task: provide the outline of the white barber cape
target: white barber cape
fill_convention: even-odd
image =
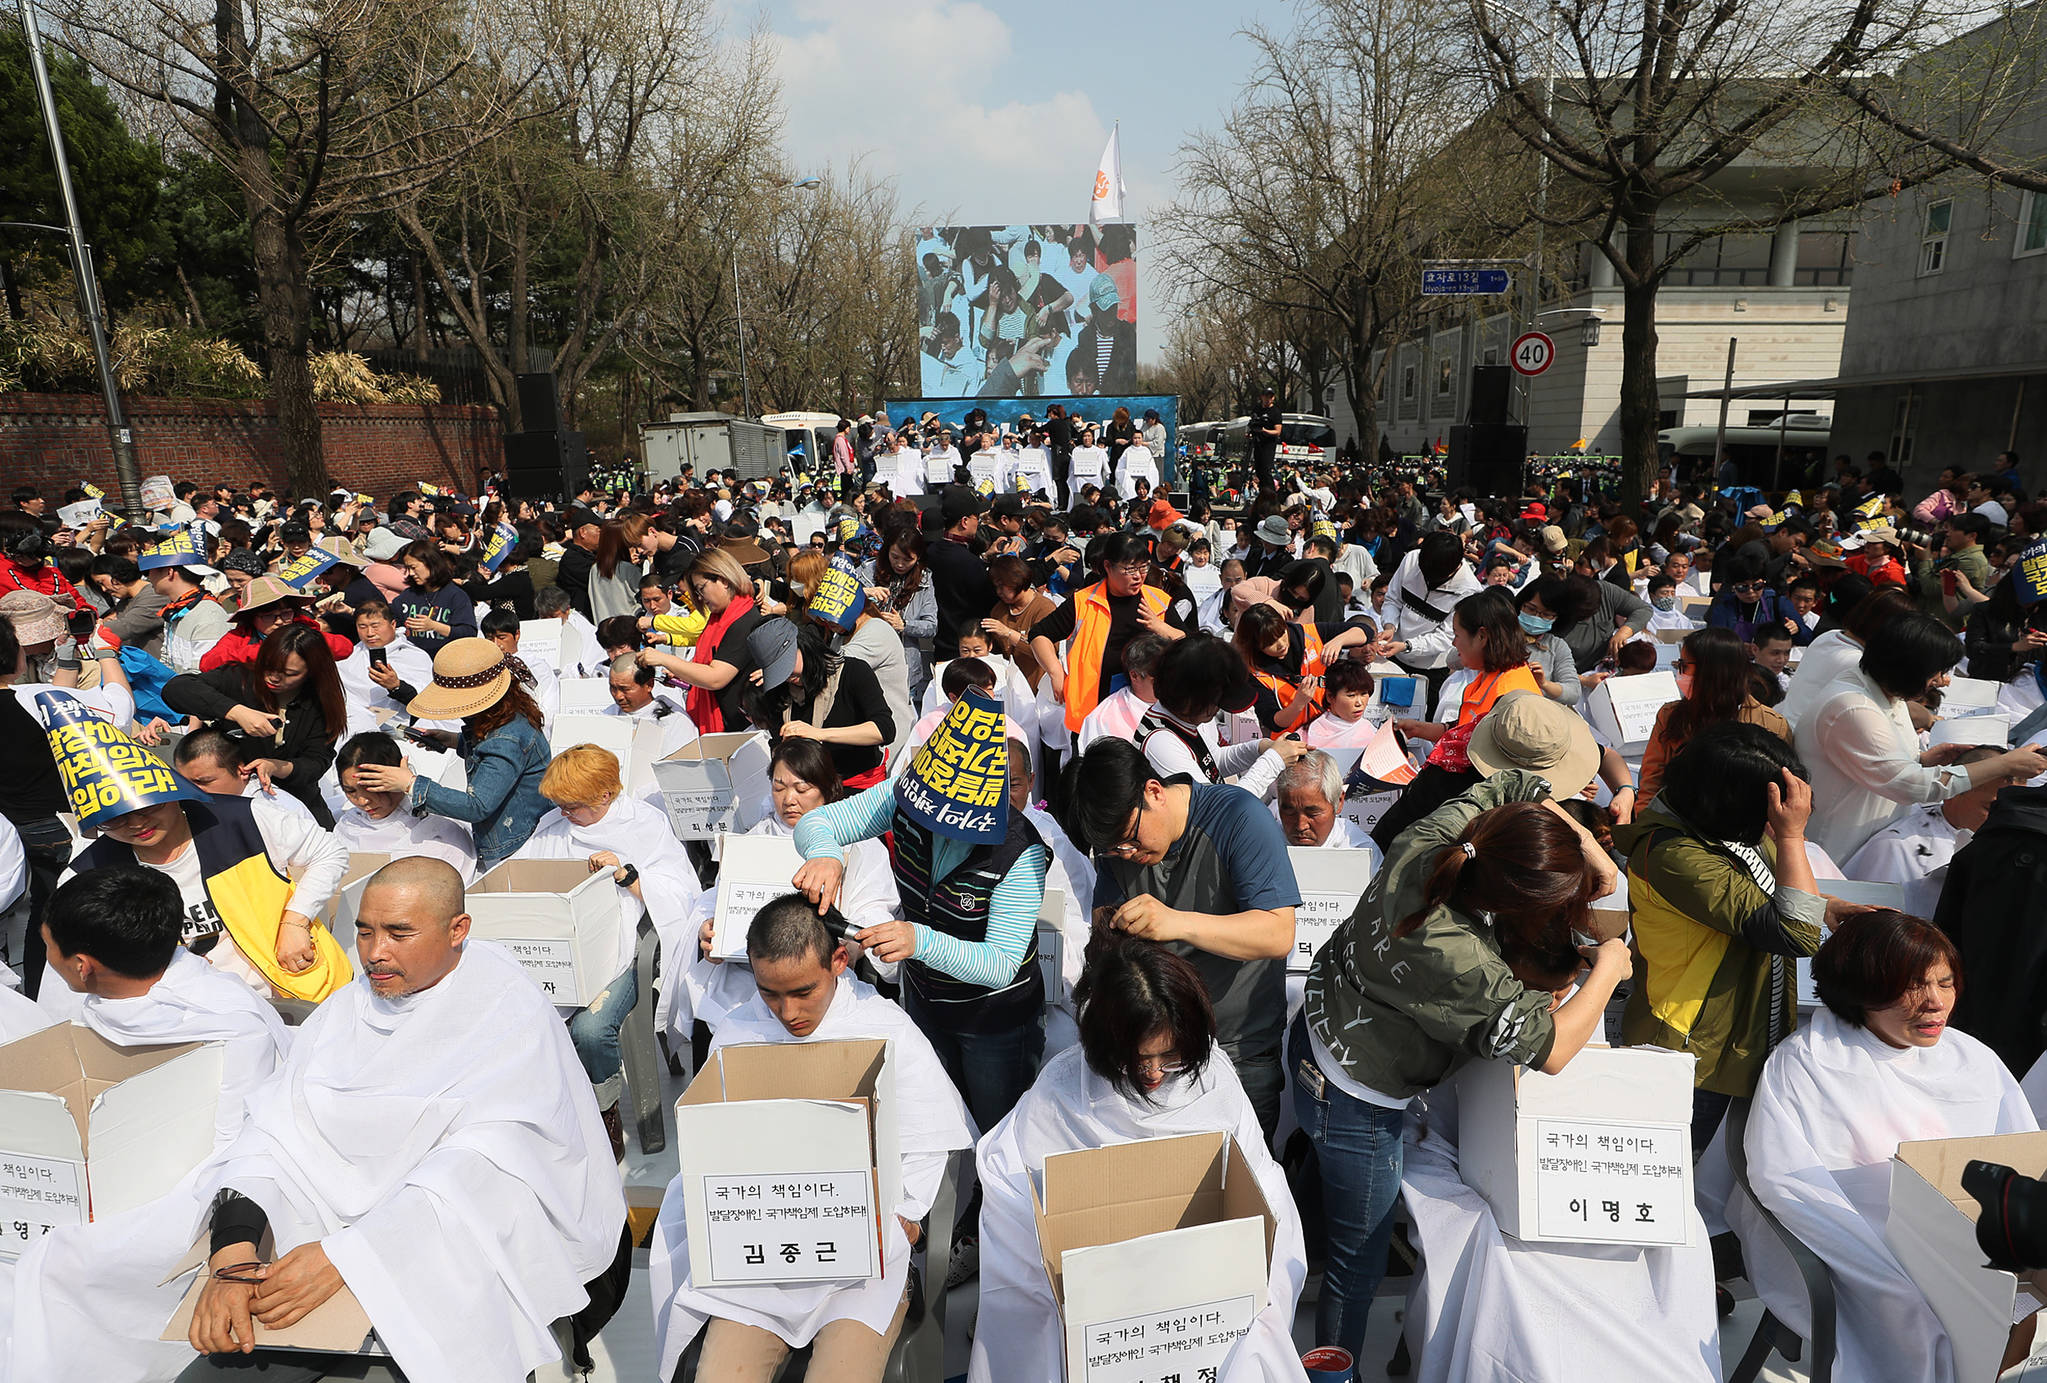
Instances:
[[[979,1313],[968,1375],[969,1383],[1040,1383],[1063,1375],[1065,1350],[1059,1311],[1045,1274],[1035,1224],[1032,1187],[1049,1155],[1148,1139],[1218,1131],[1233,1134],[1277,1219],[1267,1305],[1231,1353],[1218,1383],[1268,1383],[1306,1378],[1290,1331],[1307,1270],[1300,1224],[1283,1173],[1267,1151],[1264,1136],[1227,1056],[1217,1045],[1200,1077],[1176,1076],[1154,1093],[1157,1104],[1128,1100],[1088,1067],[1079,1046],[1048,1059],[1035,1084],[978,1146],[977,1165],[983,1192]]]
[[[700,901],[696,872],[664,811],[641,799],[621,796],[613,800],[603,817],[587,827],[568,822],[558,807],[543,816],[513,858],[587,860],[591,855],[608,850],[622,863],[637,866],[646,911],[655,928],[662,954],[671,958],[692,955],[696,946],[691,923]],[[641,905],[629,889],[613,885],[621,917],[619,949],[610,962],[607,978],[623,974],[634,962]],[[663,1009],[675,1003],[671,983],[657,1005],[657,1023]]]
[[[216,1192],[230,1187],[256,1202],[267,1215],[279,1254],[317,1239],[410,1383],[521,1383],[529,1372],[560,1357],[550,1327],[588,1302],[584,1285],[613,1263],[625,1218],[623,1194],[589,1081],[553,1008],[512,956],[488,942],[470,939],[453,971],[428,991],[387,1001],[358,979],[321,1004],[296,1034],[282,1071],[250,1096],[243,1133],[157,1202],[86,1225],[59,1228],[35,1243],[17,1266],[10,1377],[42,1383],[147,1383],[172,1379],[195,1358],[188,1344],[157,1339],[190,1283],[189,1274],[165,1280],[206,1233]]]
[[[46,1010],[21,992],[20,981],[10,967],[0,962],[0,1045],[23,1038],[61,1021],[56,1014]],[[0,1344],[4,1344],[5,1336],[4,1328],[0,1328]]]
[[[701,1021],[716,1034],[729,1015],[756,999],[758,993],[749,965],[736,961],[714,962],[703,956],[698,937],[704,924],[715,916],[716,889],[700,893],[690,921],[688,951],[673,953],[689,957],[678,997],[661,1022],[679,1042],[689,1042],[693,1021]],[[878,839],[856,842],[845,849],[845,869],[837,907],[854,931],[901,918],[900,897],[887,849]],[[794,830],[772,811],[743,834],[754,836],[791,836]],[[894,978],[894,965],[873,960],[889,979]]]
[[[1146,481],[1150,489],[1156,490],[1161,482],[1155,459],[1149,449],[1141,443],[1134,443],[1124,448],[1118,457],[1115,466],[1115,482],[1119,498],[1126,503],[1137,496],[1136,482],[1140,479]]]
[[[1488,1205],[1460,1176],[1456,1145],[1433,1125],[1453,1118],[1443,1089],[1428,1095],[1430,1129],[1424,1132],[1410,1116],[1404,1149],[1402,1196],[1424,1258],[1410,1291],[1405,1321],[1415,1383],[1569,1383],[1592,1377],[1655,1379],[1660,1383],[1717,1383],[1721,1376],[1710,1248],[1702,1226],[1693,1223],[1693,1247],[1665,1248],[1527,1243],[1502,1235]]]
[[[865,1281],[701,1287],[692,1284],[681,1174],[668,1184],[648,1251],[660,1379],[670,1378],[683,1351],[709,1318],[715,1317],[769,1331],[795,1347],[810,1343],[824,1326],[835,1320],[856,1320],[878,1334],[886,1333],[906,1289],[911,1247],[896,1217],[915,1222],[927,1213],[941,1183],[950,1152],[973,1146],[975,1132],[963,1103],[929,1043],[902,1009],[850,975],[842,976],[822,1022],[806,1037],[793,1037],[758,997],[731,1014],[714,1039],[712,1051],[728,1045],[882,1038],[890,1040],[892,1058],[898,1063],[899,1137],[903,1159],[902,1200],[887,1218],[882,1277]]]
[[[417,855],[440,859],[457,870],[466,886],[476,881],[478,861],[469,825],[437,814],[415,816],[401,805],[389,815],[381,819],[369,817],[362,809],[351,805],[337,815],[333,834],[346,845],[351,854],[388,854],[394,859]],[[346,946],[352,944],[349,938],[336,938]]]
[[[1892,1156],[1901,1141],[1969,1137],[2034,1130],[2036,1121],[2019,1086],[1998,1057],[1980,1042],[1950,1026],[1934,1048],[1896,1049],[1824,1008],[1772,1053],[1762,1073],[1747,1124],[1745,1144],[1755,1196],[1828,1265],[1835,1283],[1838,1333],[1835,1377],[1845,1383],[1872,1383],[1892,1379],[1955,1383],[1956,1373],[1942,1324],[1885,1241]],[[1747,1197],[1737,1192],[1728,1203],[1728,1219],[1740,1237],[1751,1280],[1767,1307],[1794,1330],[1809,1330],[1805,1292],[1792,1264]]]
[[[370,678],[369,646],[359,641],[349,655],[336,664],[346,700],[372,711],[386,711],[410,717],[405,703]],[[403,684],[409,684],[416,692],[423,691],[433,680],[431,656],[402,633],[383,649],[388,664]],[[459,728],[459,722],[447,722],[448,728]]]
[[[227,1146],[241,1130],[246,1099],[284,1063],[291,1043],[291,1032],[273,1006],[234,978],[180,946],[163,974],[146,994],[126,999],[84,995],[77,1020],[119,1047],[219,1040],[223,1045],[222,1082],[216,1114],[216,1148]],[[46,973],[47,980],[63,988],[61,976]]]
[[[687,712],[681,695],[658,685],[653,689],[653,697],[646,705],[632,712],[623,712],[614,703],[603,708],[601,714],[627,717],[660,725],[663,731],[661,757],[666,757],[696,741],[699,736],[699,729]]]
[[[1047,891],[1058,890],[1065,902],[1059,926],[1057,983],[1047,983],[1045,1055],[1050,1056],[1078,1042],[1077,1011],[1072,995],[1083,970],[1085,949],[1092,930],[1093,865],[1065,833],[1051,813],[1038,804],[1026,804],[1022,813],[1037,829],[1051,856],[1045,886]]]
[[[1082,753],[1097,740],[1105,738],[1133,739],[1139,722],[1152,704],[1142,700],[1126,685],[1104,699],[1084,717],[1076,742],[1076,753]]]
[[[1840,868],[1847,879],[1900,885],[1905,891],[1908,914],[1929,920],[1933,916],[1954,854],[1974,836],[1972,831],[1960,831],[1946,820],[1941,802],[1912,804],[1899,818],[1876,832]]]

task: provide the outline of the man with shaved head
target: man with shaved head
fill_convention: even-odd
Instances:
[[[586,1287],[628,1252],[623,1195],[592,1091],[551,1003],[506,950],[471,936],[461,875],[437,858],[395,860],[368,880],[355,928],[360,976],[318,1007],[299,1030],[277,1075],[247,1094],[240,1133],[158,1201],[128,1214],[55,1230],[34,1243],[17,1267],[12,1360],[21,1377],[113,1383],[259,1376],[270,1383],[363,1376],[360,1359],[266,1348],[266,1332],[291,1326],[348,1293],[409,1383],[517,1382],[558,1357],[551,1324],[588,1306]],[[164,1323],[188,1295],[193,1309],[184,1341],[161,1342]],[[196,1280],[181,1268],[196,1244],[205,1263]]]
[[[610,694],[613,705],[605,713],[651,721],[663,727],[662,757],[666,756],[691,743],[698,737],[698,728],[686,710],[684,698],[660,683],[660,675],[654,667],[639,665],[634,654],[628,653],[611,660],[608,673]]]

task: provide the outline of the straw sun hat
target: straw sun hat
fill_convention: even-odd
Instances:
[[[503,651],[487,638],[469,637],[449,641],[433,657],[433,681],[408,704],[407,710],[417,718],[429,720],[454,720],[477,714],[498,702],[507,693],[513,677]]]

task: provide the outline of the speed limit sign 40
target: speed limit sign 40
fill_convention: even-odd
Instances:
[[[1512,342],[1511,363],[1516,372],[1526,376],[1537,376],[1547,371],[1553,365],[1556,355],[1555,346],[1551,337],[1541,331],[1528,331]]]

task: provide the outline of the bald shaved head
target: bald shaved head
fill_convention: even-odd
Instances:
[[[470,925],[461,875],[443,860],[415,856],[396,860],[377,871],[366,884],[357,913],[357,949],[364,977],[379,996],[392,999],[427,989],[443,980],[458,965]]]
[[[404,889],[414,893],[419,921],[436,920],[444,926],[465,911],[464,885],[460,874],[444,861],[430,857],[414,856],[395,860],[378,870],[365,886],[365,899],[373,892],[389,888]]]

